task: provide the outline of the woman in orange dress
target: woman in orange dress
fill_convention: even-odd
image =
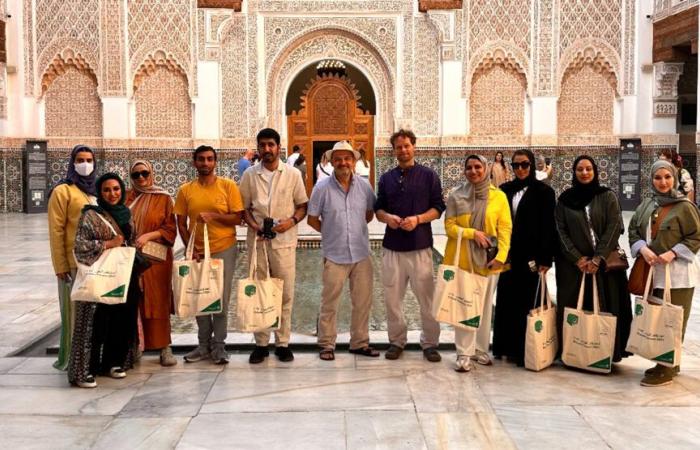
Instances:
[[[167,247],[167,258],[161,262],[153,260],[152,265],[142,276],[144,297],[139,307],[140,318],[143,328],[143,342],[145,350],[160,350],[160,362],[164,367],[178,364],[170,349],[171,339],[170,315],[174,311],[171,284],[173,257],[172,247],[176,238],[176,226],[172,199],[166,190],[154,184],[153,166],[147,161],[139,159],[132,164],[130,171],[132,189],[128,191],[126,203],[131,210],[137,235],[135,247],[141,250],[150,240]]]

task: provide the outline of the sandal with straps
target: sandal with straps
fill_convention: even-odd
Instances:
[[[350,354],[356,354],[369,357],[376,357],[380,356],[380,352],[374,348],[370,346],[364,346],[366,347],[355,349],[349,349]]]
[[[320,359],[326,361],[331,361],[335,360],[334,349],[325,348],[321,350],[320,349],[319,355]]]

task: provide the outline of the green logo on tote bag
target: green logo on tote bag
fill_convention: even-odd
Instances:
[[[120,298],[124,296],[125,292],[125,285],[122,285],[102,295],[102,297],[116,298]]]
[[[454,275],[455,275],[454,271],[450,270],[445,270],[443,273],[443,277],[445,281],[450,281],[454,279]]]
[[[246,296],[251,297],[256,294],[256,286],[254,285],[248,285],[244,287],[244,292]]]
[[[637,304],[635,308],[635,315],[637,315],[638,316],[643,314],[644,309],[643,305],[639,304]]]
[[[535,331],[539,333],[541,332],[543,328],[543,324],[541,320],[537,320],[535,323],[534,327]]]
[[[572,326],[577,324],[579,320],[578,316],[577,316],[574,314],[569,314],[566,319],[568,324]]]
[[[674,361],[674,353],[675,353],[672,349],[672,351],[662,354],[652,359],[657,361],[669,363],[673,363]]]
[[[184,277],[188,275],[190,270],[189,267],[190,266],[179,266],[178,271],[180,277]]]
[[[217,312],[221,311],[221,302],[220,300],[216,300],[216,301],[212,303],[201,311],[202,312]]]
[[[460,321],[460,323],[466,326],[475,328],[479,328],[480,322],[480,316],[476,316],[472,318],[462,321]]]
[[[592,368],[605,369],[610,369],[611,365],[611,361],[610,357],[605,358],[590,365],[588,366]]]

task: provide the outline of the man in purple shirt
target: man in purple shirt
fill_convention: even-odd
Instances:
[[[440,328],[432,313],[432,302],[434,289],[432,248],[433,240],[430,222],[440,217],[445,208],[440,180],[437,174],[430,168],[417,164],[414,159],[416,138],[413,132],[401,129],[391,136],[390,141],[399,165],[382,175],[378,185],[378,198],[374,208],[379,221],[387,224],[383,245],[382,276],[387,313],[388,331],[390,345],[384,357],[391,360],[398,359],[407,341],[407,328],[403,311],[403,300],[409,280],[420,306],[422,329],[420,341],[425,358],[432,362],[440,361],[441,357],[437,350]]]

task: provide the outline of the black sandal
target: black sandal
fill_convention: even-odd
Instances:
[[[324,361],[331,361],[335,360],[334,350],[326,348],[319,351],[319,358]]]
[[[349,349],[350,354],[356,354],[369,357],[378,357],[380,356],[380,352],[374,348],[370,346],[365,346],[365,347],[357,349]]]

